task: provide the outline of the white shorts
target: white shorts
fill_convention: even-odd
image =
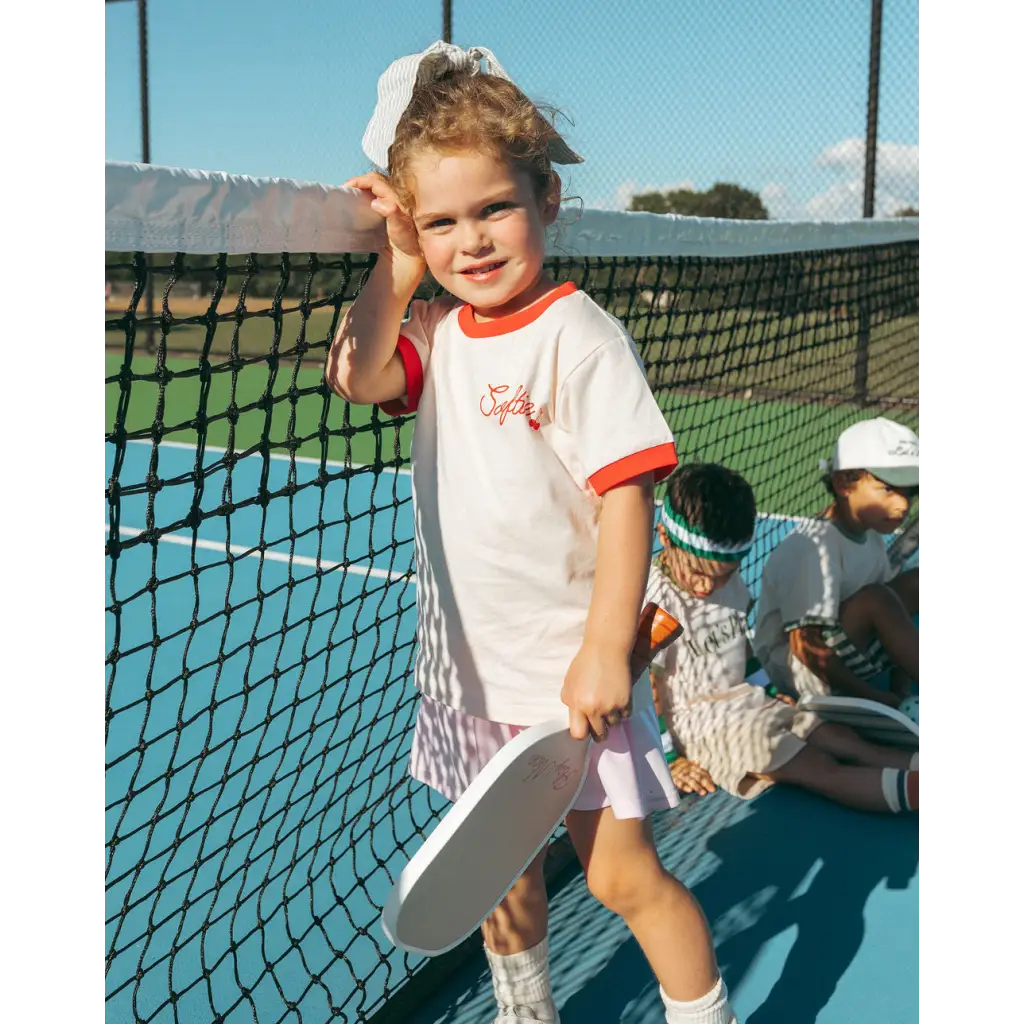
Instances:
[[[707,770],[717,786],[742,799],[750,799],[771,785],[770,780],[747,778],[752,775],[772,773],[794,758],[805,747],[807,737],[822,722],[817,716],[794,708],[765,694],[763,690],[752,687],[748,695],[729,700],[694,705],[687,714],[666,716],[670,729],[690,758]]]
[[[664,757],[654,707],[648,706],[634,712],[630,719],[610,729],[606,741],[592,744],[587,779],[572,809],[595,810],[610,806],[617,819],[645,818],[654,811],[677,807],[680,801]],[[409,768],[412,777],[430,786],[454,802],[497,751],[527,727],[489,721],[473,717],[421,695],[416,721]]]

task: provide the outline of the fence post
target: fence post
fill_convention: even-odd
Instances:
[[[868,376],[872,304],[871,283],[870,279],[871,259],[868,251],[861,251],[856,275],[857,341],[854,372],[854,389],[856,402],[863,407],[869,402],[869,383]]]
[[[879,87],[880,67],[880,48],[882,24],[882,8],[883,0],[872,0],[870,39],[869,80],[865,150],[865,163],[863,189],[863,217],[867,219],[873,218],[874,214]]]
[[[146,0],[137,0],[140,83],[141,147],[141,163],[150,164],[149,95],[148,70],[148,44],[147,5]],[[153,322],[154,310],[154,298],[153,275],[148,273],[146,286],[144,308],[146,319],[146,347],[148,352],[152,353],[156,350],[155,330]]]

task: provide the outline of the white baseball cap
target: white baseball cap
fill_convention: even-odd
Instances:
[[[919,438],[911,429],[889,419],[880,417],[857,422],[843,431],[836,442],[830,467],[833,471],[859,469],[865,470],[891,486],[903,488],[917,487],[919,483]]]

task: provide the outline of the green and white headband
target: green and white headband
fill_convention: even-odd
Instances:
[[[753,542],[753,536],[741,543],[731,544],[716,541],[711,539],[687,522],[670,507],[668,503],[664,502],[661,509],[661,520],[674,545],[696,556],[710,561],[739,562],[750,552]]]

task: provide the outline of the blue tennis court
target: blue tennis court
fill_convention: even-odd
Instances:
[[[314,486],[320,461],[250,455],[228,468],[219,449],[204,452],[205,482],[197,504],[208,515],[195,530],[186,523],[195,497],[196,448],[163,443],[155,468],[149,443],[128,443],[118,476],[121,488],[158,476],[160,489],[121,497],[117,532],[123,544],[155,525],[182,524],[153,543],[138,543],[107,564],[120,616],[108,612],[107,646],[120,652],[108,673],[107,867],[108,1021],[239,1021],[311,1018],[355,1020],[398,985],[418,961],[392,949],[379,927],[379,910],[393,879],[446,804],[404,774],[416,704],[411,678],[415,631],[415,587],[409,474],[333,467],[329,483]],[[802,794],[771,792],[747,805],[720,793],[658,817],[656,827],[666,864],[694,889],[712,924],[722,965],[740,1018],[757,1024],[917,1020],[917,822],[857,815]],[[552,904],[552,965],[563,1022],[662,1020],[656,985],[627,931],[594,903],[576,877]],[[422,1022],[488,1020],[489,984],[481,962],[470,962],[415,1019]],[[751,563],[757,565],[793,524],[777,516],[761,520]],[[114,448],[108,444],[107,476],[114,472]],[[215,514],[224,502],[232,505],[231,517]]]
[[[686,797],[681,808],[655,815],[655,833],[665,866],[692,888],[711,924],[719,961],[738,1020],[746,1024],[911,1024],[918,1020],[918,820],[856,813],[796,790],[776,788],[746,803],[719,792],[704,798]],[[550,926],[552,984],[563,1024],[602,1022],[659,1024],[665,1020],[658,987],[638,945],[621,922],[595,903],[579,874],[552,900]],[[482,954],[474,957],[411,1019],[409,1024],[482,1024],[493,1006],[490,977]]]
[[[319,488],[299,492],[299,499],[243,507],[202,527],[194,551],[190,529],[129,550],[117,560],[115,586],[121,606],[118,660],[109,695],[107,839],[118,838],[108,868],[108,947],[117,950],[108,974],[108,1020],[173,1019],[169,992],[180,993],[174,1004],[179,1019],[209,1020],[212,1005],[228,1020],[251,1020],[257,1003],[261,1019],[277,1019],[292,1004],[323,1016],[339,1005],[352,1014],[380,994],[397,958],[375,923],[390,882],[443,802],[408,782],[404,772],[414,706],[409,676],[416,624],[410,519],[366,510],[408,499],[409,477],[395,473],[339,481],[324,494],[333,511],[322,513]],[[172,483],[195,469],[195,448],[161,446],[159,476],[170,483],[156,494],[152,520],[165,526],[186,516],[193,494],[192,482]],[[258,457],[241,460],[232,473],[232,502],[243,504],[258,492],[265,463]],[[122,486],[145,479],[152,448],[129,443],[120,476]],[[122,498],[120,532],[124,540],[146,526],[147,497]],[[206,481],[203,509],[218,507],[227,473],[211,472]],[[274,492],[288,483],[289,462],[270,458],[265,486]],[[317,546],[326,568],[348,556],[359,563],[345,571],[316,572]],[[286,546],[270,544],[260,559],[259,539],[304,534]],[[113,642],[114,617],[108,612],[108,648]],[[318,468],[299,461],[300,477]],[[216,463],[223,453],[210,451],[206,463]]]

